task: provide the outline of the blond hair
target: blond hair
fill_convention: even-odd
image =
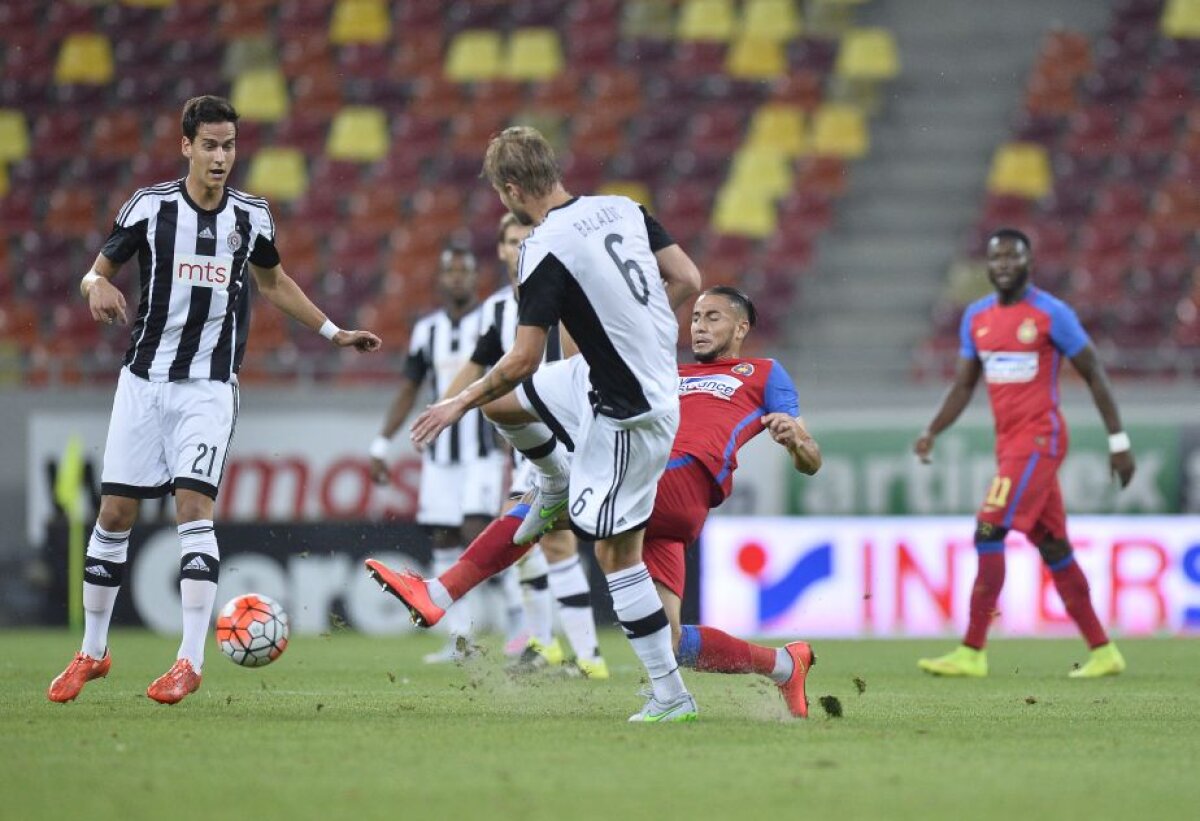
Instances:
[[[561,181],[561,172],[552,147],[539,131],[529,126],[513,126],[504,130],[492,138],[486,150],[482,174],[498,191],[510,182],[520,188],[525,195],[536,197],[548,195]]]

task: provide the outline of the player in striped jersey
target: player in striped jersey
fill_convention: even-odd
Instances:
[[[497,513],[501,505],[505,464],[492,428],[479,411],[473,411],[445,430],[423,453],[417,521],[429,529],[433,543],[433,567],[438,573],[457,562],[464,545],[470,543]],[[397,394],[387,412],[380,435],[370,445],[372,477],[381,485],[391,480],[385,460],[393,437],[410,413],[422,388],[428,383],[434,397],[439,396],[470,357],[481,334],[483,317],[476,298],[478,275],[475,257],[468,249],[450,245],[442,252],[437,280],[443,307],[420,318],[414,326],[405,368]],[[462,656],[459,639],[469,640],[473,628],[469,602],[453,609],[446,627],[451,636],[445,648],[424,658],[428,663],[449,662]]]
[[[208,95],[190,99],[183,108],[181,153],[188,161],[187,177],[138,190],[120,210],[108,239],[80,286],[94,319],[108,324],[127,323],[125,298],[110,281],[124,263],[137,255],[140,274],[140,302],[118,384],[105,449],[100,510],[86,553],[84,590],[85,630],[81,651],[51,684],[47,696],[58,703],[73,700],[89,680],[107,675],[112,663],[106,640],[114,603],[124,576],[130,531],[142,500],[174,493],[181,549],[180,582],[184,633],[174,666],[147,688],[147,696],[162,703],[176,703],[200,687],[204,645],[216,592],[220,561],[213,525],[214,504],[233,434],[239,405],[237,378],[249,331],[249,283],[252,275],[263,298],[337,346],[373,352],[381,343],[371,332],[339,330],[283,270],[275,243],[275,227],[267,202],[226,185],[236,159],[237,113],[225,99]]]
[[[540,541],[519,563],[518,570],[527,598],[526,615],[530,636],[513,671],[525,672],[560,663],[564,660],[563,650],[552,632],[553,616],[551,594],[558,605],[561,624],[574,653],[576,668],[589,678],[608,678],[609,670],[599,651],[589,582],[579,555],[575,535],[567,529],[545,534]],[[515,342],[518,324],[517,269],[521,244],[531,231],[511,214],[506,214],[499,226],[497,253],[507,272],[509,283],[487,299],[482,306],[485,328],[469,364],[463,368],[442,396],[455,396],[497,363]],[[524,494],[531,490],[536,479],[532,464],[518,452],[514,451],[514,471],[505,512],[512,509]],[[576,352],[574,343],[559,326],[549,331],[544,362],[553,362]]]

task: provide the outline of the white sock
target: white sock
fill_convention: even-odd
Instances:
[[[569,479],[569,456],[565,446],[559,441],[544,423],[536,422],[522,425],[494,425],[500,434],[517,450],[533,463],[542,477],[542,486],[554,491],[559,491],[566,487]]]
[[[101,659],[107,650],[107,636],[114,606],[123,578],[127,556],[130,531],[116,532],[106,531],[97,524],[89,540],[86,552],[82,601],[84,610],[85,630],[81,649],[84,654],[92,658]]]
[[[454,601],[445,587],[437,578],[427,580],[427,588],[433,603],[444,610],[448,609],[454,602]]]
[[[507,639],[512,640],[520,636],[526,628],[525,621],[524,600],[521,584],[516,567],[511,567],[502,572],[500,581],[502,588],[505,613],[505,630]]]
[[[183,635],[176,659],[188,659],[196,673],[201,673],[204,657],[204,647],[208,634],[216,595],[220,564],[218,547],[212,520],[196,520],[178,526],[181,547],[180,586],[183,622]]]
[[[776,657],[774,667],[770,675],[771,679],[777,683],[781,684],[785,682],[792,676],[794,669],[794,662],[791,656],[783,647],[776,649]]]
[[[459,636],[467,637],[471,636],[472,620],[469,603],[464,601],[454,602],[439,581],[438,585],[444,595],[444,599],[434,598],[434,603],[446,611],[440,623],[452,638]],[[450,548],[434,548],[433,553],[433,568],[435,576],[439,576],[451,568],[458,560],[464,551],[460,546]],[[434,593],[431,582],[431,599]]]
[[[635,652],[647,670],[655,698],[662,703],[670,702],[687,692],[672,647],[669,622],[645,564],[639,563],[632,567],[621,570],[606,576],[616,614]]]
[[[591,603],[590,588],[580,557],[576,555],[549,565],[549,579],[550,589],[559,606],[559,615],[562,627],[577,658],[584,661],[593,661],[600,656],[599,652],[594,615]]]
[[[531,637],[546,646],[553,641],[553,602],[547,576],[548,567],[544,554],[539,546],[535,545],[519,562],[517,566],[523,596],[525,625]]]

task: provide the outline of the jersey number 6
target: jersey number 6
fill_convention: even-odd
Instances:
[[[616,251],[616,246],[623,242],[623,236],[614,233],[606,236],[604,241],[606,250],[625,280],[634,298],[642,305],[647,305],[649,301],[649,289],[645,274],[635,260],[623,260]],[[639,282],[635,284],[633,277],[635,272]],[[642,289],[639,294],[638,283]]]

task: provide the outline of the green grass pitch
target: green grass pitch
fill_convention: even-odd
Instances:
[[[114,668],[108,679],[92,682],[73,705],[50,704],[44,690],[78,645],[65,631],[0,631],[0,818],[11,819],[413,818],[950,819],[1156,819],[1200,817],[1200,656],[1194,640],[1172,639],[1121,642],[1130,670],[1118,679],[1069,681],[1065,674],[1084,653],[1079,641],[996,641],[990,650],[991,678],[969,681],[931,679],[914,668],[916,657],[948,650],[952,641],[821,641],[809,691],[814,716],[806,722],[788,719],[774,687],[749,676],[687,675],[702,708],[697,724],[630,726],[624,719],[639,707],[640,675],[625,640],[613,632],[602,637],[614,679],[599,683],[548,677],[512,682],[496,653],[463,667],[426,668],[418,659],[437,644],[433,635],[381,640],[339,631],[325,637],[298,636],[278,663],[260,670],[236,668],[211,645],[202,689],[177,707],[158,706],[144,696],[145,687],[175,657],[173,639],[121,630],[113,635]],[[839,697],[845,716],[829,719],[816,702],[823,694]]]

